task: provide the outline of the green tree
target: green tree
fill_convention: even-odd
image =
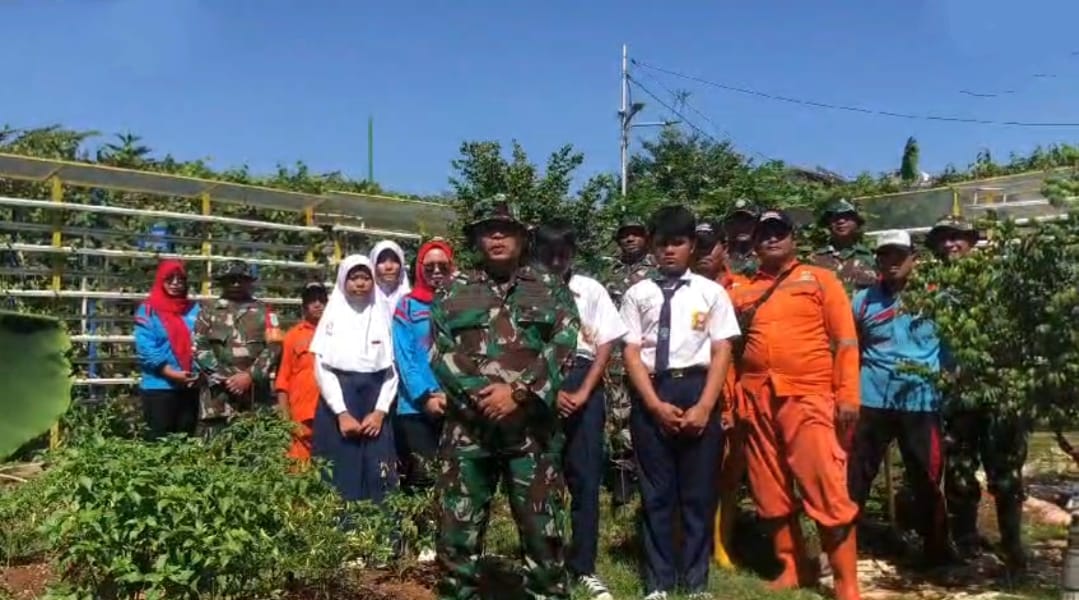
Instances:
[[[908,137],[903,152],[900,173],[902,181],[909,184],[917,181],[920,175],[919,164],[919,149],[917,141],[914,137]]]
[[[494,141],[472,141],[461,144],[459,156],[452,161],[453,175],[450,180],[454,196],[450,202],[458,216],[454,229],[458,248],[466,248],[462,230],[470,217],[473,203],[502,193],[518,206],[520,219],[534,225],[557,217],[571,220],[578,234],[582,260],[593,270],[600,268],[601,258],[606,252],[607,241],[601,223],[600,207],[611,201],[616,183],[610,175],[601,175],[587,182],[576,195],[572,191],[574,175],[585,158],[568,144],[550,154],[542,170],[530,160],[524,148],[514,140],[508,157],[504,156],[501,144]],[[461,257],[466,263],[473,258],[464,250]]]

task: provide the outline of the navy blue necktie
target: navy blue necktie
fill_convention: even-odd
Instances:
[[[671,307],[672,299],[677,290],[688,281],[682,279],[672,281],[666,281],[659,283],[663,296],[663,303],[660,312],[654,371],[657,376],[668,369],[669,362],[672,312]]]

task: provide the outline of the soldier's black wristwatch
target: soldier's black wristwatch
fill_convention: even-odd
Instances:
[[[528,401],[531,395],[530,391],[525,385],[518,383],[514,383],[512,386],[512,393],[511,397],[514,402],[518,404],[522,404]]]

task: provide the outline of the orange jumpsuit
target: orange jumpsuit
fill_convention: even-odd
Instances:
[[[761,517],[779,524],[774,540],[777,556],[784,565],[783,575],[772,583],[776,589],[804,585],[804,557],[793,489],[798,486],[805,512],[819,524],[823,545],[835,574],[836,596],[839,600],[859,599],[854,528],[858,508],[849,495],[847,484],[847,454],[837,437],[836,422],[837,404],[859,406],[859,350],[852,310],[843,285],[832,271],[791,261],[791,273],[757,311],[748,330],[742,332],[747,344],[741,361],[739,382],[744,395],[742,418],[747,426],[746,460],[752,492]],[[734,286],[732,302],[739,311],[747,310],[775,282],[775,276],[759,271],[747,286]]]
[[[289,330],[283,341],[282,356],[275,383],[275,391],[287,393],[290,418],[298,425],[287,456],[300,460],[309,460],[311,455],[312,424],[320,395],[314,372],[315,366],[313,354],[309,352],[309,347],[315,333],[316,326],[306,321],[302,321]]]
[[[725,569],[734,569],[729,554],[733,531],[737,516],[738,490],[746,468],[744,451],[746,432],[745,425],[739,422],[738,416],[742,410],[740,407],[743,397],[740,386],[737,382],[737,371],[733,364],[728,373],[722,395],[721,418],[726,430],[724,452],[719,483],[720,489],[720,503],[716,514],[714,534],[714,559],[718,566]],[[734,287],[747,285],[751,282],[746,276],[727,270],[716,279],[731,294]]]

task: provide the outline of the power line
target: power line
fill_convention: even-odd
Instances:
[[[688,98],[680,98],[678,93],[664,84],[660,79],[646,72],[644,73],[647,75],[674,98],[677,98],[688,109],[709,123],[722,135],[728,139],[733,140],[733,135],[714,120],[706,114],[699,110],[688,101]],[[768,162],[777,160],[751,148],[745,147],[750,152]]]
[[[830,103],[778,95],[747,88],[729,85],[682,73],[633,59],[634,65],[720,89],[782,102],[827,109],[903,119],[1004,126],[1045,128],[1049,127],[1070,128],[1079,127],[1079,122],[1033,122],[1013,120],[1002,121],[954,116],[906,113]]]
[[[682,113],[663,100],[657,95],[635,78],[630,75],[629,80],[639,89],[680,119],[681,122],[685,123],[689,126],[696,132],[701,135],[705,136],[718,143],[719,141],[715,137],[698,126],[689,119]]]

